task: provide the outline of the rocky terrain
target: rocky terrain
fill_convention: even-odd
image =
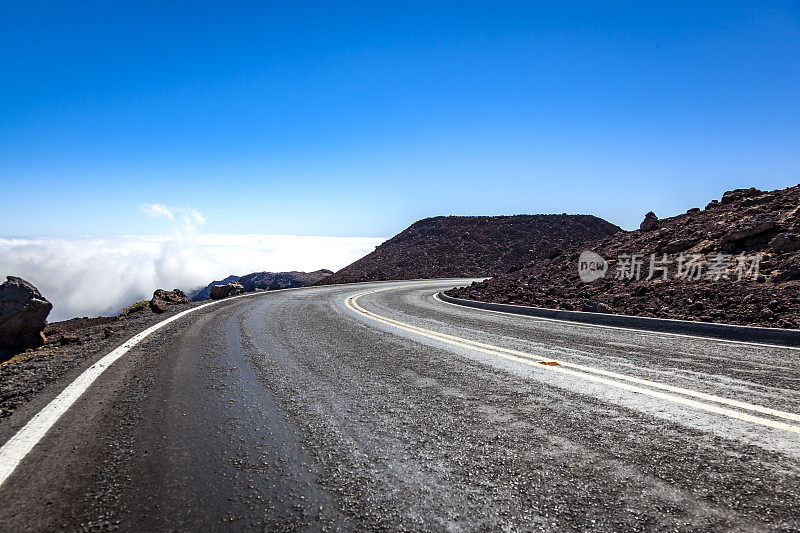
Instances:
[[[652,213],[648,213],[639,230],[613,234],[583,246],[577,244],[558,256],[529,262],[524,268],[448,292],[455,297],[542,307],[783,328],[797,328],[800,323],[800,189],[799,185],[788,189],[765,192],[753,188],[729,191],[703,208],[693,208],[680,215],[660,220]],[[605,277],[585,283],[579,275],[579,258],[582,250],[590,250],[607,260]]]
[[[401,279],[459,277],[476,277],[503,273],[521,268],[536,260],[542,260],[574,245],[604,237],[619,232],[620,228],[594,215],[527,215],[480,217],[446,216],[423,219],[380,245],[370,254],[322,280],[319,284],[326,284]]]

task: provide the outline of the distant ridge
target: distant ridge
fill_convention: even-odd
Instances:
[[[334,273],[326,268],[312,272],[301,272],[297,271],[283,272],[259,272],[253,273],[243,276],[238,280],[244,287],[245,291],[249,292],[257,289],[264,290],[274,290],[306,286],[314,284]]]
[[[292,271],[288,272],[269,272],[265,271],[252,273],[241,276],[232,275],[220,280],[211,282],[208,286],[189,295],[191,301],[201,301],[209,298],[211,287],[215,285],[224,285],[230,281],[237,281],[243,285],[246,292],[251,292],[257,290],[274,290],[312,285],[332,274],[331,270],[324,269],[311,272]]]

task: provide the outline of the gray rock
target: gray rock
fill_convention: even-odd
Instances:
[[[8,275],[7,281],[0,286],[0,349],[15,350],[41,346],[45,339],[42,333],[46,325],[46,319],[53,305],[43,297],[35,287],[23,279]]]
[[[244,293],[244,289],[243,285],[235,281],[231,281],[224,285],[215,285],[210,288],[210,299],[221,299]]]

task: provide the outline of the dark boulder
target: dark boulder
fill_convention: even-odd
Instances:
[[[46,319],[52,308],[52,304],[44,298],[33,285],[18,277],[8,276],[7,281],[0,286],[0,349],[15,350],[41,346],[46,341],[42,333],[46,325]]]
[[[737,189],[725,192],[722,197],[720,204],[722,205],[726,205],[739,200],[750,197],[755,196],[761,195],[763,193],[758,189],[752,187],[745,189]]]
[[[231,281],[224,285],[215,285],[210,288],[210,298],[217,300],[244,293],[244,286],[235,281]]]
[[[169,292],[162,289],[157,289],[153,295],[153,299],[162,299],[169,305],[180,305],[189,303],[189,299],[185,293],[179,289],[175,289]]]
[[[223,285],[231,281],[239,281],[241,276],[231,275],[221,280],[217,280],[213,281],[205,287],[199,290],[193,291],[188,295],[191,301],[200,301],[208,299],[210,296],[210,291],[212,286],[219,285]]]
[[[640,225],[640,230],[647,232],[654,230],[657,226],[659,218],[651,211],[645,215],[645,219],[643,221]]]
[[[165,312],[170,305],[163,299],[159,298],[154,298],[149,301],[149,306],[152,311],[158,314]]]
[[[156,313],[163,313],[171,305],[177,305],[188,304],[189,300],[185,293],[178,289],[169,292],[162,289],[157,289],[154,293],[149,305],[151,310]]]

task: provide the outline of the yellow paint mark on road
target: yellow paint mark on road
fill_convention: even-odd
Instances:
[[[552,371],[608,386],[657,398],[701,410],[744,421],[800,434],[800,426],[757,416],[748,413],[695,400],[695,398],[789,420],[800,421],[800,415],[688,389],[578,364],[561,361],[545,362],[531,354],[433,331],[376,314],[361,307],[357,302],[360,297],[392,289],[388,287],[354,294],[345,299],[345,304],[349,309],[362,316],[391,327],[438,341],[531,366]]]

